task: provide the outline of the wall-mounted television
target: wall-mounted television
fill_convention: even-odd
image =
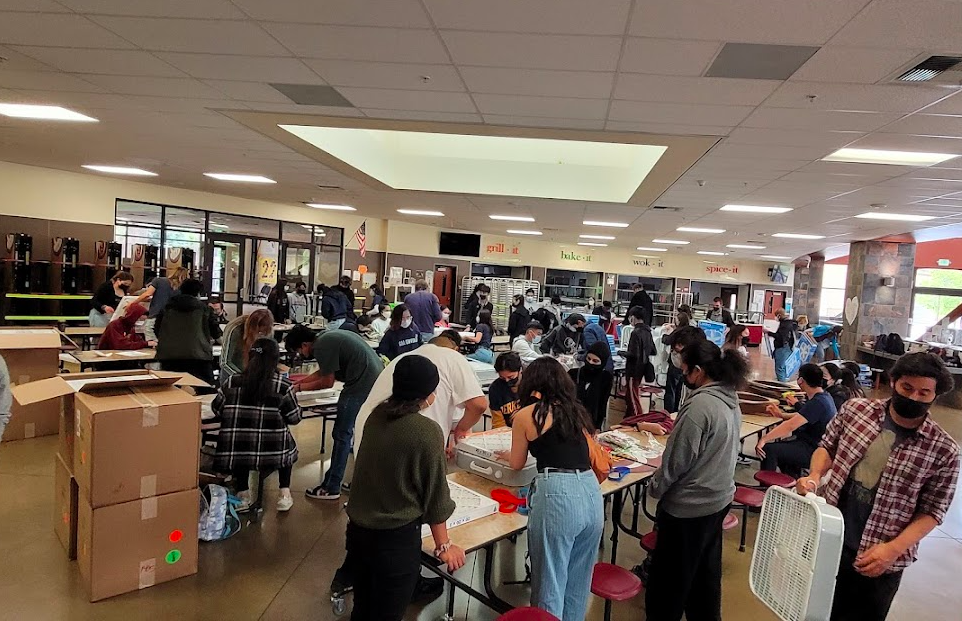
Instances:
[[[481,236],[477,234],[459,233],[441,231],[439,238],[439,247],[438,254],[445,256],[453,256],[476,257],[480,257]]]

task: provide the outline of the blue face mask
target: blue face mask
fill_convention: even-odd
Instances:
[[[532,342],[534,344],[540,344],[542,340],[542,335],[538,335],[536,336],[535,336]]]

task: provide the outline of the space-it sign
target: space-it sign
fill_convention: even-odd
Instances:
[[[728,266],[724,265],[713,264],[705,267],[706,272],[713,275],[737,275],[739,272],[739,267],[735,265]]]

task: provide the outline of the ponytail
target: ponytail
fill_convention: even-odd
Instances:
[[[683,361],[690,369],[697,366],[704,370],[708,377],[734,390],[740,390],[745,386],[749,372],[748,360],[736,350],[724,352],[715,344],[707,340],[699,340],[685,347],[681,354]]]

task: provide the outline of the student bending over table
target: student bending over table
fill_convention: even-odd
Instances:
[[[492,428],[510,427],[515,413],[520,409],[520,399],[518,395],[518,387],[522,374],[522,364],[521,357],[514,351],[501,354],[496,360],[494,366],[499,377],[490,386],[488,392],[492,422]]]
[[[104,330],[98,343],[98,349],[107,350],[136,350],[148,347],[147,340],[135,331],[136,324],[140,318],[148,312],[147,308],[140,304],[128,306],[126,314],[110,322]]]

